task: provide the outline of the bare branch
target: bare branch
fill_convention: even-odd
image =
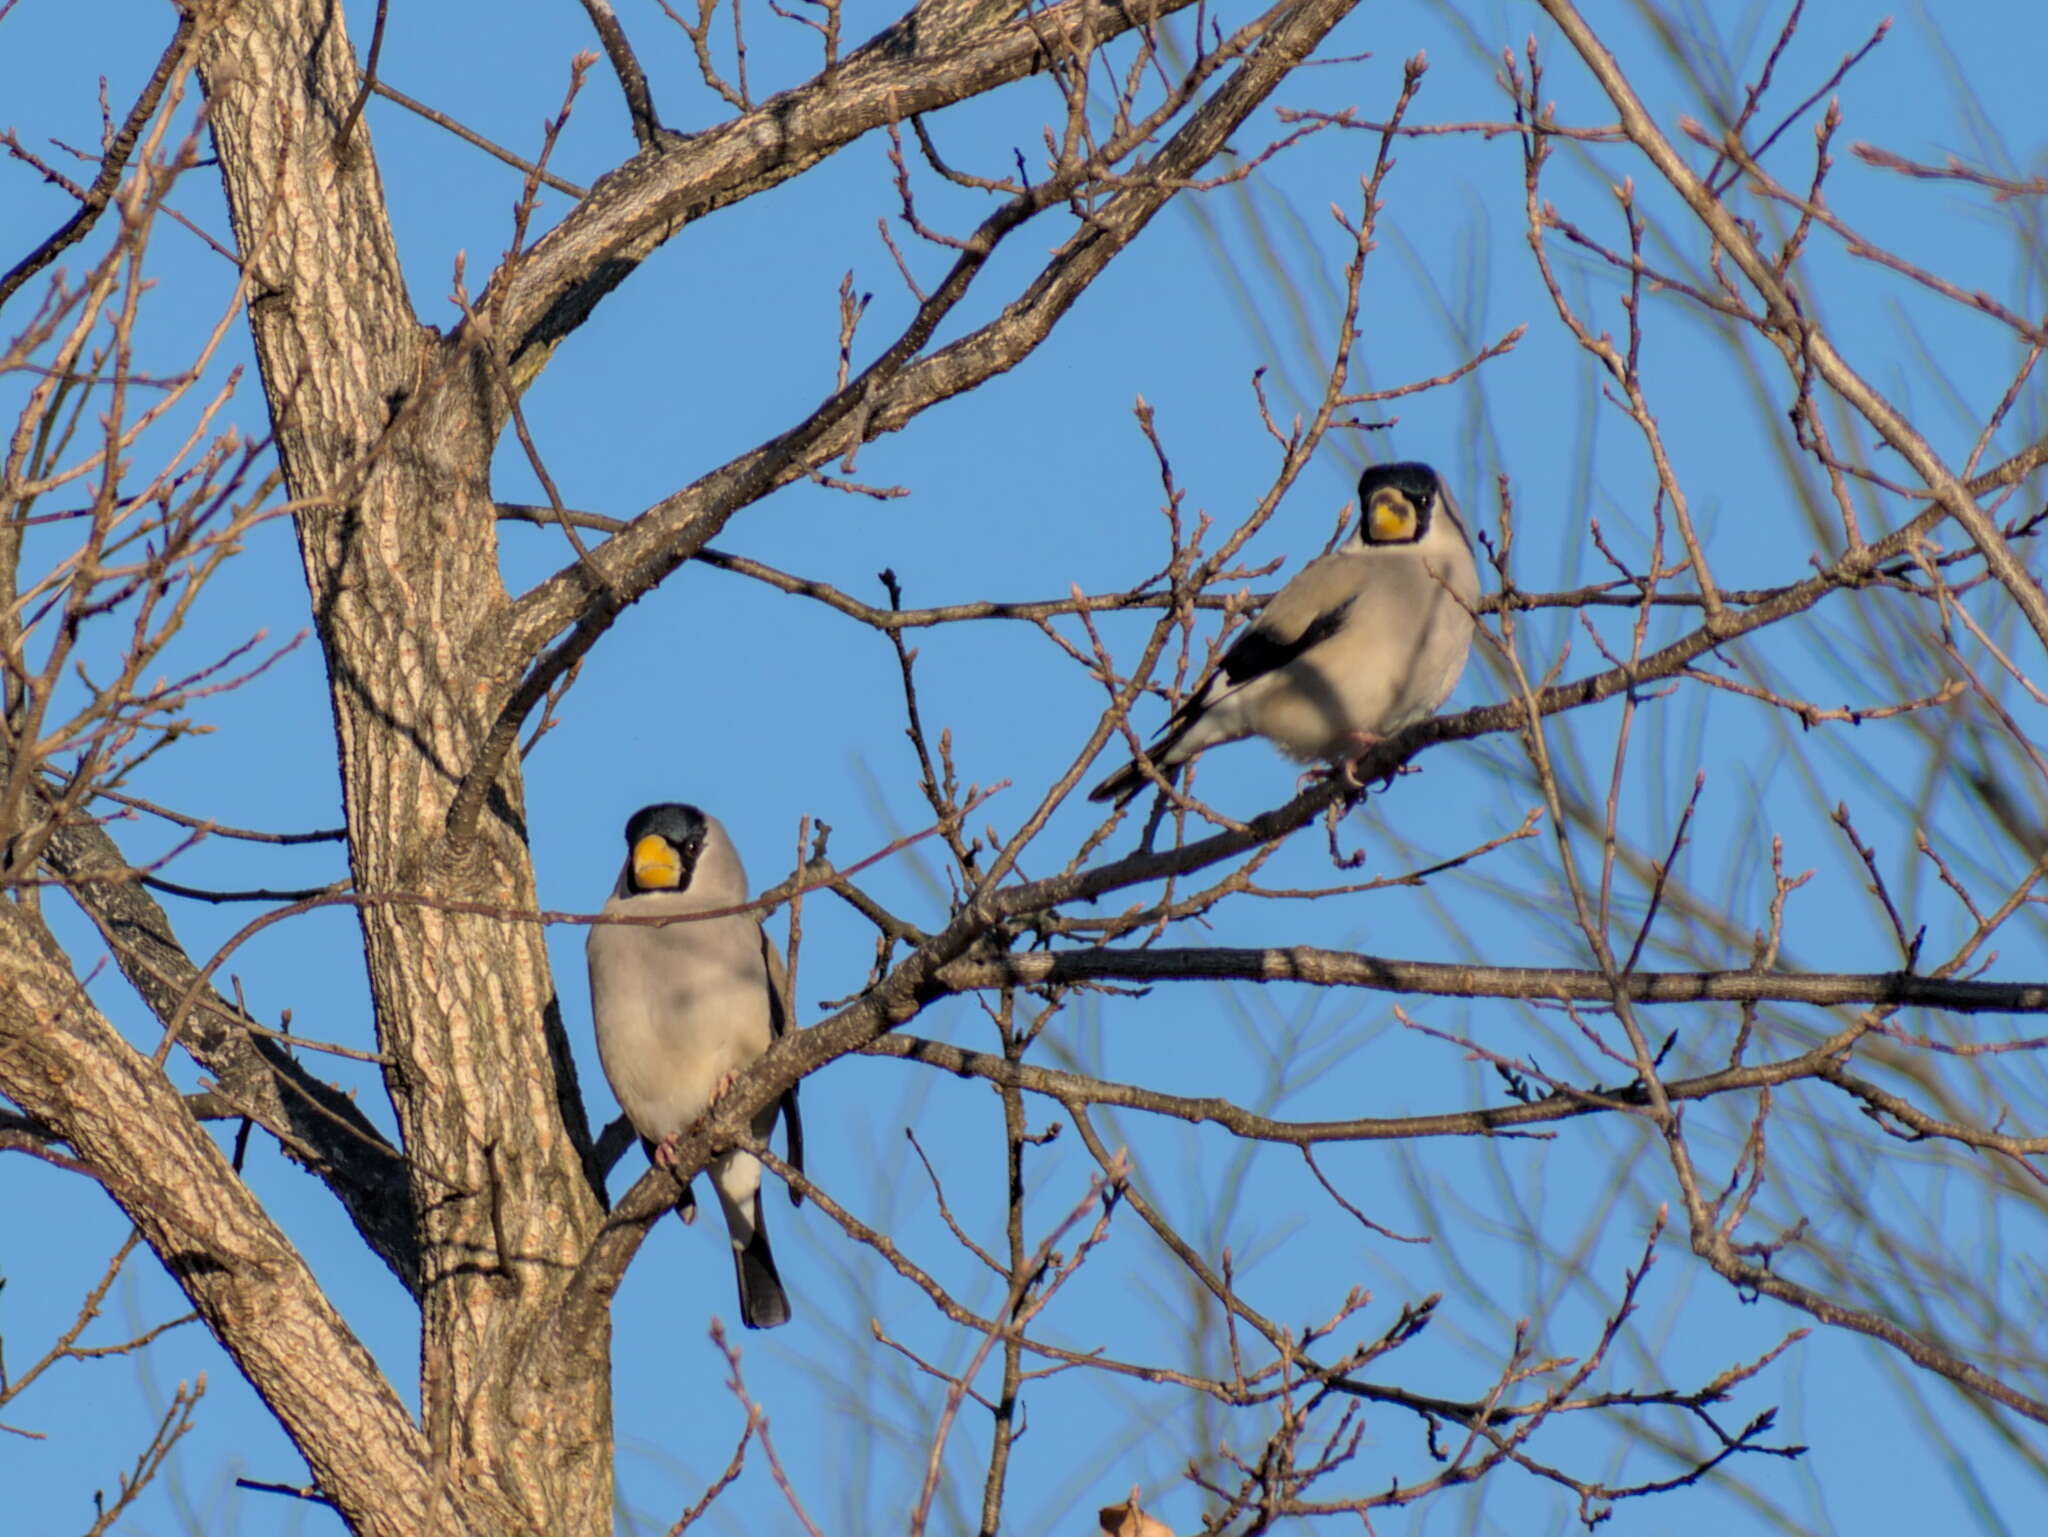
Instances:
[[[82,205],[64,224],[0,277],[0,305],[4,305],[22,286],[89,233],[112,200],[136,146],[174,76],[184,67],[197,24],[197,12],[183,11],[173,35],[120,128],[106,148],[92,182],[87,187],[72,189]]]
[[[653,146],[662,132],[645,73],[627,38],[609,0],[581,0],[618,79],[627,107],[635,139],[643,149]]]

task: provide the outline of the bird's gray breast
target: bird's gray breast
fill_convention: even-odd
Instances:
[[[622,1108],[640,1135],[657,1139],[683,1130],[705,1113],[717,1084],[764,1052],[770,1041],[769,993],[758,925],[748,916],[738,915],[656,926],[595,925],[587,945],[596,1038],[604,1071]],[[627,912],[638,904],[619,904]]]

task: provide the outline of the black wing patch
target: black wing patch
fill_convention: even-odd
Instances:
[[[1281,642],[1254,626],[1229,648],[1219,663],[1219,671],[1234,686],[1282,668],[1337,632],[1355,598],[1347,601],[1317,616],[1291,641]]]
[[[1225,652],[1215,671],[1183,701],[1145,753],[1145,757],[1156,767],[1187,736],[1211,705],[1220,685],[1231,689],[1284,667],[1336,633],[1355,600],[1355,595],[1313,619],[1294,639],[1282,642],[1254,625]],[[1150,782],[1134,760],[1091,789],[1087,798],[1095,802],[1114,801],[1121,807]],[[1170,781],[1179,773],[1177,765],[1160,769]]]

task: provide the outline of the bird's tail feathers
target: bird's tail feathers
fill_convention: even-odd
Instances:
[[[1157,741],[1146,749],[1142,759],[1134,759],[1107,777],[1090,790],[1087,798],[1092,802],[1113,801],[1119,809],[1154,781],[1145,773],[1142,764],[1147,762],[1171,783],[1183,759],[1174,753],[1194,723],[1194,713],[1188,712],[1170,722]]]
[[[791,1317],[791,1307],[776,1267],[765,1228],[765,1208],[757,1191],[752,1202],[752,1234],[743,1242],[736,1239],[733,1245],[741,1319],[749,1329],[767,1329],[787,1323]]]

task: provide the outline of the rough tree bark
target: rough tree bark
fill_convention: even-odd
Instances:
[[[198,63],[239,249],[254,287],[249,316],[296,522],[320,642],[328,663],[353,877],[365,896],[394,891],[530,909],[535,897],[516,762],[498,774],[490,813],[459,843],[445,834],[446,810],[491,723],[470,645],[504,606],[489,480],[496,413],[486,358],[439,337],[412,314],[366,123],[338,140],[361,80],[341,12],[325,4],[245,3],[224,7],[202,30]],[[423,1413],[428,1438],[466,1488],[495,1489],[537,1529],[605,1531],[611,1520],[608,1348],[573,1373],[521,1372],[519,1343],[546,1313],[600,1214],[577,1144],[589,1145],[538,930],[415,904],[360,908],[383,1071],[398,1118],[418,1221]]]

